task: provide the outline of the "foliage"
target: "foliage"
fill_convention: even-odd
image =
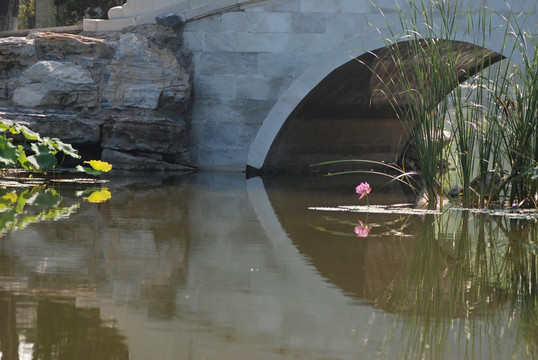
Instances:
[[[435,207],[439,198],[450,189],[446,164],[454,163],[461,189],[460,198],[463,206],[489,206],[503,193],[508,194],[508,205],[538,207],[538,137],[538,42],[518,26],[518,16],[504,16],[482,7],[477,18],[469,11],[462,10],[460,1],[409,0],[407,10],[399,9],[401,29],[393,29],[387,21],[392,38],[384,39],[395,69],[371,68],[373,74],[384,83],[384,88],[379,90],[386,94],[397,115],[404,124],[416,153],[425,192],[430,206]],[[504,20],[505,39],[502,51],[509,57],[493,70],[484,71],[491,63],[490,52],[485,48],[486,41],[493,31],[492,16]],[[465,55],[455,36],[465,24],[460,24],[461,20],[466,20],[466,32],[477,30],[474,58],[483,61],[476,69],[459,68]],[[513,55],[523,59],[520,65],[508,66]],[[447,145],[443,138],[443,134],[449,130],[453,135]],[[466,79],[465,89],[459,84]]]
[[[19,0],[18,23],[18,29],[28,29],[32,27],[32,19],[36,16],[35,9],[35,0]]]
[[[80,24],[84,18],[94,18],[107,19],[107,13],[110,8],[124,4],[126,0],[55,0],[54,3],[58,10],[57,13],[57,26],[62,26]]]
[[[8,121],[0,121],[0,167],[5,169],[10,168],[21,168],[29,172],[44,172],[57,169],[58,161],[57,156],[62,155],[71,157],[76,159],[80,159],[78,152],[69,144],[63,142],[56,138],[42,137],[37,133],[22,125]],[[81,167],[77,167],[77,170],[92,175],[98,175],[111,169],[111,165],[101,161],[93,160],[89,162],[91,168]]]

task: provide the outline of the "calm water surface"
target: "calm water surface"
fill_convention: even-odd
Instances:
[[[353,193],[357,182],[367,180],[378,190],[379,179],[342,177],[299,176],[245,179],[244,174],[202,173],[174,177],[114,176],[106,185],[112,197],[103,203],[91,203],[92,190],[65,184],[37,193],[5,190],[2,194],[0,253],[0,359],[237,359],[530,359],[538,355],[538,317],[536,265],[537,233],[536,220],[514,219],[452,211],[439,215],[379,214],[311,209],[317,207],[366,204]],[[397,184],[374,192],[368,200],[373,204],[409,203],[410,198]]]

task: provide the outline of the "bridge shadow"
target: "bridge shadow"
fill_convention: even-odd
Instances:
[[[393,99],[394,94],[403,94],[401,73],[412,74],[415,61],[411,55],[409,42],[397,43],[398,53],[403,55],[403,65],[398,65],[395,61],[393,51],[386,47],[365,53],[347,62],[335,69],[322,80],[304,97],[289,115],[278,132],[269,149],[261,170],[262,172],[311,171],[310,165],[326,161],[349,159],[365,159],[377,161],[394,162],[398,160],[407,143],[408,135],[396,113],[393,105],[395,101],[404,106],[409,106],[403,97]],[[457,59],[458,83],[452,89],[483,69],[503,59],[501,54],[469,43],[458,41],[446,41],[442,46],[447,46],[452,59]],[[437,105],[448,92],[441,97],[431,99],[430,107]],[[415,79],[409,78],[410,87],[417,83]],[[342,164],[334,164],[334,169],[342,169]],[[373,69],[382,69],[374,74]]]
[[[387,215],[344,212],[318,211],[308,208],[317,207],[335,207],[341,205],[358,205],[359,201],[353,192],[353,178],[344,176],[327,178],[318,176],[293,174],[287,175],[266,176],[249,180],[260,184],[256,191],[250,186],[249,197],[258,196],[262,191],[266,194],[268,211],[261,211],[262,201],[251,198],[251,202],[262,222],[262,226],[273,233],[267,235],[273,241],[279,238],[287,238],[288,253],[297,251],[305,260],[306,264],[312,265],[320,276],[355,301],[370,304],[389,311],[398,312],[387,299],[391,292],[405,293],[405,283],[404,278],[410,265],[417,240],[415,236],[423,225],[422,218],[415,216]],[[375,194],[375,204],[386,205],[410,202],[413,198],[403,187],[396,183]],[[375,188],[379,188],[384,182],[375,176],[366,178]],[[368,226],[368,234],[355,233],[356,226]],[[282,228],[280,235],[274,233],[276,228]],[[361,205],[367,204],[362,200]]]

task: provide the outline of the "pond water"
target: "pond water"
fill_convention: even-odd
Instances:
[[[335,207],[342,205],[366,205],[365,199],[359,201],[354,190],[359,181],[370,181],[375,192],[368,197],[368,205],[408,203],[412,198],[397,183],[383,188],[380,178],[297,176],[246,179],[244,174],[202,172],[179,176],[114,175],[108,180],[105,195],[93,186],[59,184],[36,191],[4,189],[1,196],[0,281],[0,359],[224,359],[530,359],[538,356],[537,248],[537,221],[524,213],[512,218],[454,210],[442,214],[368,213]]]

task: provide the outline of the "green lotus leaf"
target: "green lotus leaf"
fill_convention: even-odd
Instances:
[[[87,174],[96,176],[102,174],[102,171],[96,170],[93,169],[88,167],[84,167],[80,165],[79,164],[76,168],[77,171],[86,173]]]
[[[33,143],[31,147],[35,154],[27,157],[28,162],[30,162],[33,167],[38,170],[42,170],[49,169],[53,167],[57,164],[57,160],[55,156],[46,145],[44,145]]]
[[[14,165],[17,163],[18,155],[17,147],[12,144],[11,140],[4,136],[0,137],[0,165],[5,167],[9,167]]]
[[[27,140],[34,141],[41,141],[41,138],[39,134],[38,133],[31,130],[25,126],[20,126],[20,131],[24,136]]]

